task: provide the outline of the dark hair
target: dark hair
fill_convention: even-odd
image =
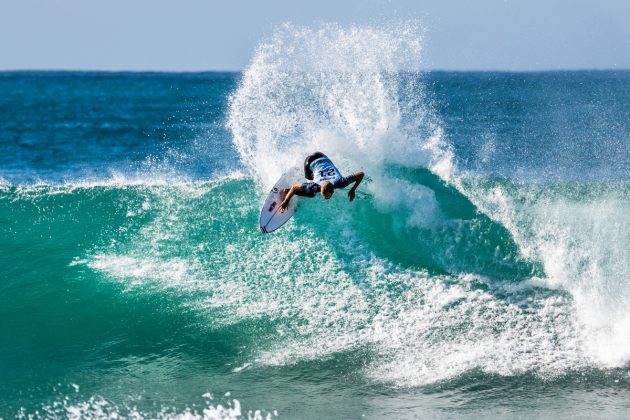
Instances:
[[[332,185],[333,184],[328,181],[327,181],[322,184],[321,191],[324,194],[328,194],[332,195],[334,191],[334,189]]]

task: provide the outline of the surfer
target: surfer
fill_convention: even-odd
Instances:
[[[305,159],[304,168],[305,178],[311,182],[293,184],[290,189],[286,189],[281,192],[281,197],[284,199],[280,205],[280,211],[284,212],[287,208],[293,195],[313,198],[319,191],[324,199],[328,200],[332,196],[335,189],[344,188],[353,183],[355,183],[348,192],[349,201],[353,201],[355,197],[355,191],[360,184],[364,177],[364,173],[359,171],[354,174],[347,177],[343,177],[340,172],[328,157],[319,151],[310,155]]]

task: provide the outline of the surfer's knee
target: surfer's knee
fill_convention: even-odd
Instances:
[[[315,160],[317,159],[326,156],[322,153],[320,152],[316,152],[306,157],[304,164],[304,170],[305,178],[308,180],[313,180],[313,173],[310,168],[310,164]]]

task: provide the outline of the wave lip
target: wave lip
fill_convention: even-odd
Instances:
[[[420,74],[424,32],[417,22],[406,22],[399,25],[378,27],[360,26],[343,27],[333,24],[325,24],[315,28],[301,27],[288,24],[281,27],[267,40],[260,44],[237,89],[230,99],[228,125],[232,132],[235,146],[243,162],[264,185],[271,185],[282,173],[303,160],[305,155],[316,150],[323,151],[340,163],[363,167],[374,179],[381,173],[383,164],[390,162],[416,165],[443,159],[445,155],[439,124],[427,101]]]
[[[545,276],[539,279],[540,285],[569,292],[575,309],[576,329],[580,332],[584,352],[594,365],[606,368],[624,367],[630,360],[630,336],[627,332],[630,319],[630,290],[624,280],[630,276],[629,266],[630,262],[630,226],[625,216],[630,208],[630,196],[627,183],[608,184],[571,182],[550,184],[486,181],[473,178],[462,178],[460,186],[480,209],[509,230],[524,257],[542,263]]]

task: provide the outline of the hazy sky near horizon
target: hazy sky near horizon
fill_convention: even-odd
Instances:
[[[75,0],[0,0],[0,70],[35,69],[196,71],[209,70],[241,70],[246,66],[259,42],[284,21],[311,27],[322,22],[336,22],[342,25],[377,25],[401,19],[418,19],[426,29],[424,64],[429,69],[474,70],[622,69],[630,69],[630,0],[479,0],[475,1],[435,0],[319,0],[315,3],[293,0],[241,1],[182,0],[119,0],[97,1]]]

